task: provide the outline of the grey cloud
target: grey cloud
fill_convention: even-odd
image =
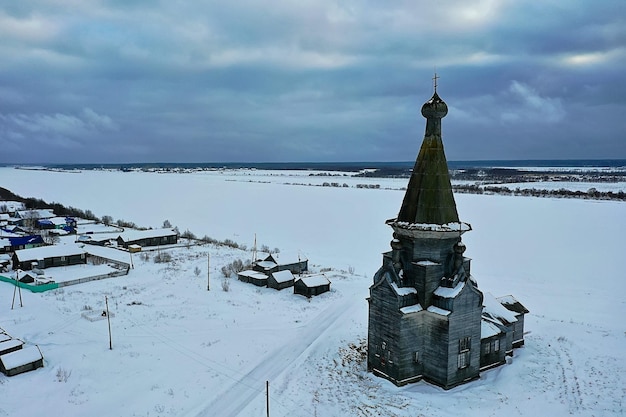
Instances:
[[[619,136],[626,128],[620,115],[626,110],[625,47],[624,2],[605,0],[594,2],[507,2],[461,1],[417,4],[411,0],[390,3],[346,1],[258,2],[252,0],[191,2],[114,1],[86,2],[33,0],[0,5],[0,31],[0,148],[0,162],[66,162],[347,160],[407,160],[423,134],[423,120],[418,110],[432,93],[431,75],[436,65],[441,76],[439,91],[451,110],[443,125],[449,159],[626,157],[626,146]],[[28,154],[33,144],[42,148],[35,157]]]

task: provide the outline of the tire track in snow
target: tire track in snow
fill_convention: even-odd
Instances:
[[[353,299],[351,303],[338,303],[325,310],[298,331],[295,337],[286,344],[267,355],[259,364],[217,396],[211,403],[199,407],[184,415],[190,416],[205,417],[219,416],[224,417],[236,417],[248,406],[250,402],[263,393],[265,381],[275,379],[292,365],[300,355],[338,321],[358,305]]]

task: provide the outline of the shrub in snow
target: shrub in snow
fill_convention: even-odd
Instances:
[[[238,243],[233,241],[234,240],[228,239],[226,239],[220,243],[224,244],[223,245],[234,248],[239,248],[239,247]]]
[[[166,252],[161,252],[154,257],[154,262],[157,263],[161,263],[170,262],[172,258],[170,254]]]
[[[218,243],[218,240],[210,237],[207,235],[206,235],[199,239],[202,243],[214,244]]]
[[[230,288],[230,279],[225,277],[222,281],[221,284],[221,288],[222,286],[223,291],[228,292]]]
[[[194,270],[194,273],[197,278],[200,275],[201,271],[201,270],[197,265]]]
[[[229,278],[231,276],[231,272],[232,272],[228,265],[222,267],[221,270],[222,273],[225,278]]]
[[[167,220],[164,220],[162,227],[165,228],[172,228],[172,225],[169,220],[165,219]]]
[[[56,378],[57,382],[67,382],[69,378],[71,375],[71,371],[68,371],[62,368],[58,368],[56,374]]]
[[[191,239],[196,239],[196,235],[187,229],[180,235],[182,238]]]

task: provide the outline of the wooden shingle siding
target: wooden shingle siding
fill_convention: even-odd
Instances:
[[[506,354],[513,344],[523,343],[523,315],[528,311],[511,296],[503,297],[504,310],[497,301],[485,300],[475,281],[471,276],[471,259],[464,256],[465,246],[461,240],[461,233],[471,230],[471,226],[459,222],[450,182],[441,135],[441,120],[448,112],[447,106],[436,93],[422,106],[422,114],[427,120],[425,135],[397,218],[386,221],[394,230],[390,251],[383,254],[383,265],[376,273],[370,288],[368,334],[368,370],[399,385],[423,379],[447,389],[477,378],[482,367],[504,363]],[[488,351],[483,346],[497,342],[498,350]],[[487,311],[483,324],[483,309],[497,311],[492,318]],[[521,317],[516,320],[506,309],[520,313]],[[485,339],[481,338],[484,327]]]

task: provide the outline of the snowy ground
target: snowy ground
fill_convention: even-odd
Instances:
[[[471,416],[508,415],[577,415],[588,416],[623,415],[626,392],[626,307],[622,241],[626,231],[626,205],[618,202],[457,194],[459,215],[475,229],[463,236],[480,289],[498,295],[513,294],[528,307],[526,346],[517,350],[511,364],[483,373],[481,379],[446,392],[422,382],[399,388],[366,372],[360,347],[367,337],[367,289],[392,236],[384,221],[396,215],[404,193],[397,190],[291,186],[265,180],[270,176],[252,175],[245,182],[219,173],[175,174],[96,172],[73,174],[0,168],[0,185],[20,195],[54,201],[147,226],[160,227],[165,218],[182,229],[220,239],[230,238],[251,247],[256,232],[259,243],[285,250],[301,249],[316,269],[331,268],[332,291],[310,300],[286,291],[259,288],[231,279],[228,293],[221,289],[220,267],[233,260],[251,258],[251,252],[213,246],[171,249],[173,261],[162,265],[136,256],[130,275],[36,294],[23,291],[24,307],[10,310],[13,287],[0,282],[0,326],[11,335],[40,346],[46,358],[44,369],[9,378],[0,375],[0,416],[39,416],[45,411],[64,416],[104,415],[129,416],[265,416],[265,381],[270,381],[271,416],[455,416],[461,413]],[[103,309],[106,295],[112,312],[113,351],[109,349],[106,320],[90,322],[80,314]],[[206,291],[207,254],[211,256],[211,291]],[[309,180],[304,175],[291,177],[290,182]]]

